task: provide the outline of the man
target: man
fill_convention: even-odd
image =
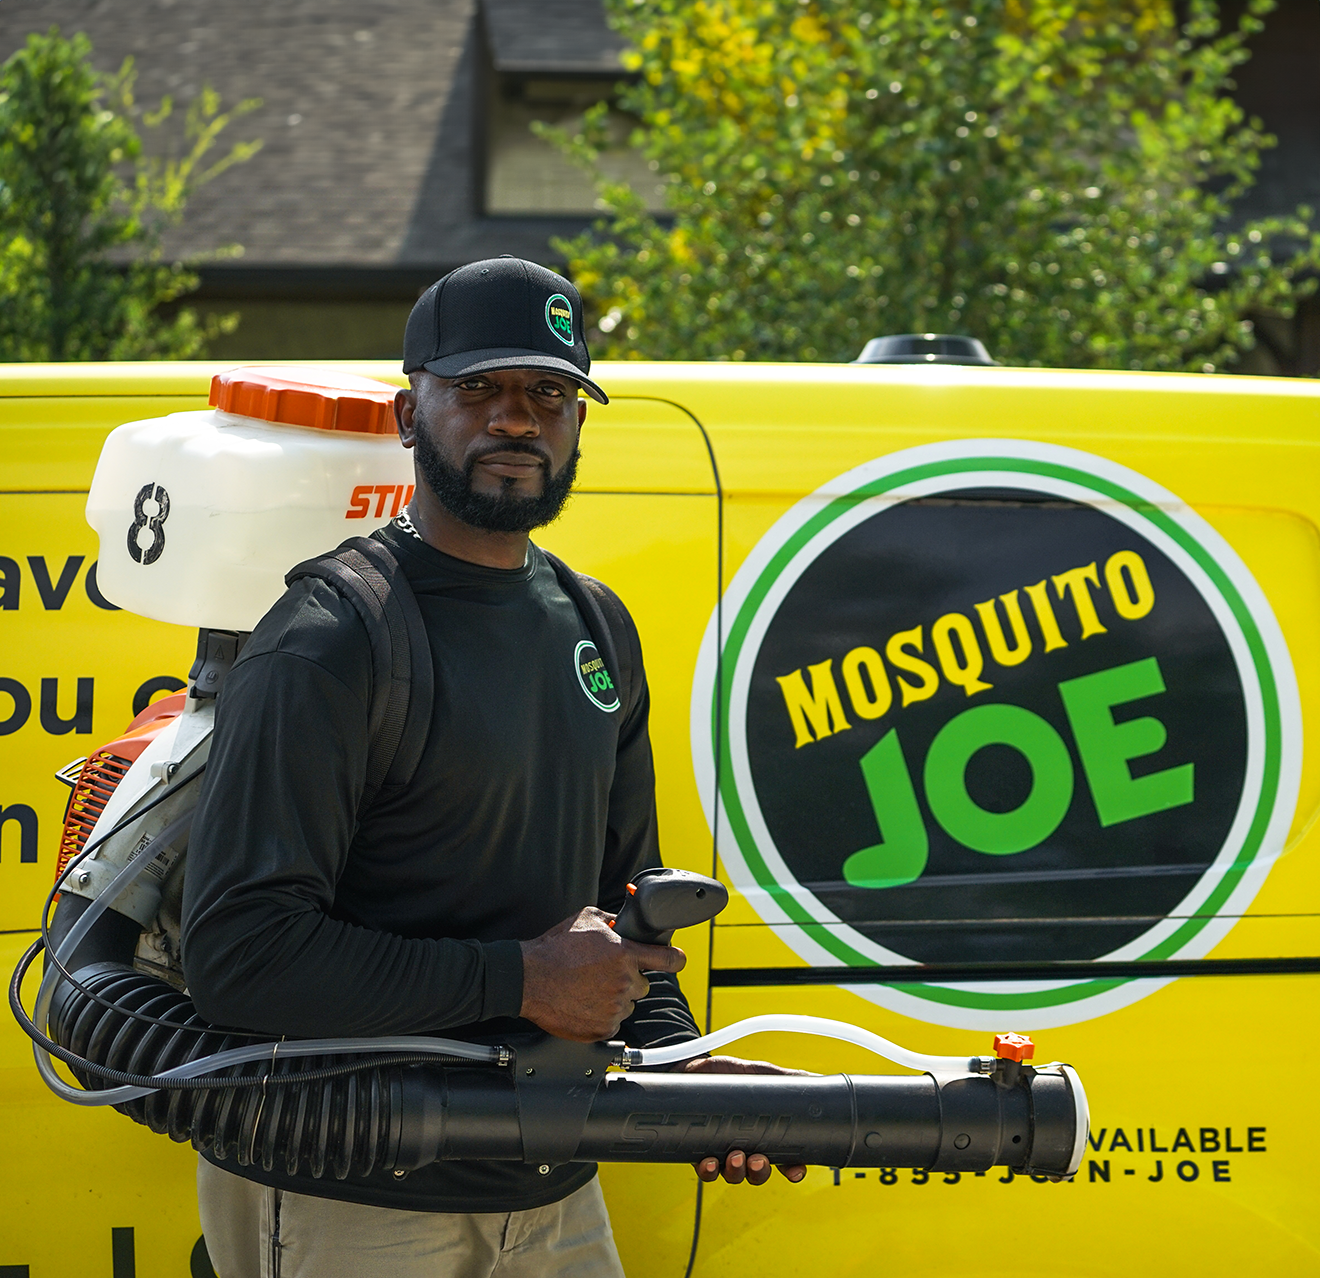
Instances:
[[[351,604],[320,578],[300,579],[255,629],[220,698],[214,741],[190,847],[183,929],[184,967],[195,1004],[212,1021],[272,1034],[321,1037],[416,1033],[498,1036],[533,1026],[578,1042],[623,1037],[635,1046],[679,1042],[699,1036],[674,976],[686,960],[675,947],[625,942],[607,926],[631,876],[659,862],[645,692],[615,713],[583,694],[572,659],[588,628],[528,533],[558,516],[573,482],[587,395],[608,402],[592,380],[578,293],[567,280],[534,264],[504,257],[463,267],[431,286],[406,325],[404,369],[412,385],[395,399],[400,439],[415,455],[416,497],[406,513],[376,535],[397,557],[418,601],[430,641],[436,687],[432,727],[412,784],[403,793],[379,794],[363,809],[372,665],[368,635]],[[199,1164],[199,1199],[208,1248],[221,1278],[621,1274],[593,1165],[570,1164],[548,1172],[511,1162],[438,1163],[410,1174],[315,1180],[203,1160]],[[772,1172],[764,1157],[735,1153],[697,1168],[701,1178],[763,1183]],[[776,1067],[721,1058],[688,1061],[692,1070],[772,1070]]]

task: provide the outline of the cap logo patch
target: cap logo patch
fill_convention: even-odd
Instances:
[[[554,294],[546,301],[545,316],[547,325],[554,336],[570,347],[575,344],[571,303],[563,294]]]

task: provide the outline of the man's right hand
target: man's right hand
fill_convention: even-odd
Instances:
[[[673,946],[641,944],[621,938],[609,925],[612,915],[589,906],[537,938],[521,943],[524,977],[521,1015],[555,1037],[582,1042],[610,1040],[636,1004],[650,990],[644,971],[679,972],[686,964],[686,954]]]

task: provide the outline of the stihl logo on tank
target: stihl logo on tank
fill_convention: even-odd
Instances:
[[[708,635],[694,696],[694,756],[713,781],[718,757],[721,849],[740,888],[776,932],[814,965],[967,964],[1202,957],[1236,922],[1282,849],[1299,789],[1300,716],[1291,661],[1265,597],[1229,545],[1183,503],[1141,476],[1088,453],[1015,441],[964,441],[907,450],[857,468],[800,502],[759,542],[723,600],[723,689],[716,693],[714,640]],[[1033,1026],[1082,1020],[1145,996],[1156,983],[1069,978],[1028,987],[1012,984],[870,986],[867,996],[912,1016],[974,1029],[1026,1012]]]
[[[352,491],[344,517],[350,519],[395,517],[411,502],[415,489],[414,485],[391,484],[369,485],[356,486]]]

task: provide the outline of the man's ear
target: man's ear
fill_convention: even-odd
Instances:
[[[585,421],[587,414],[587,400],[583,397],[579,396],[577,401],[578,413],[578,425],[580,431]]]
[[[401,389],[396,392],[393,404],[398,434],[404,448],[413,448],[415,441],[414,416],[416,405],[416,395],[412,389]]]

